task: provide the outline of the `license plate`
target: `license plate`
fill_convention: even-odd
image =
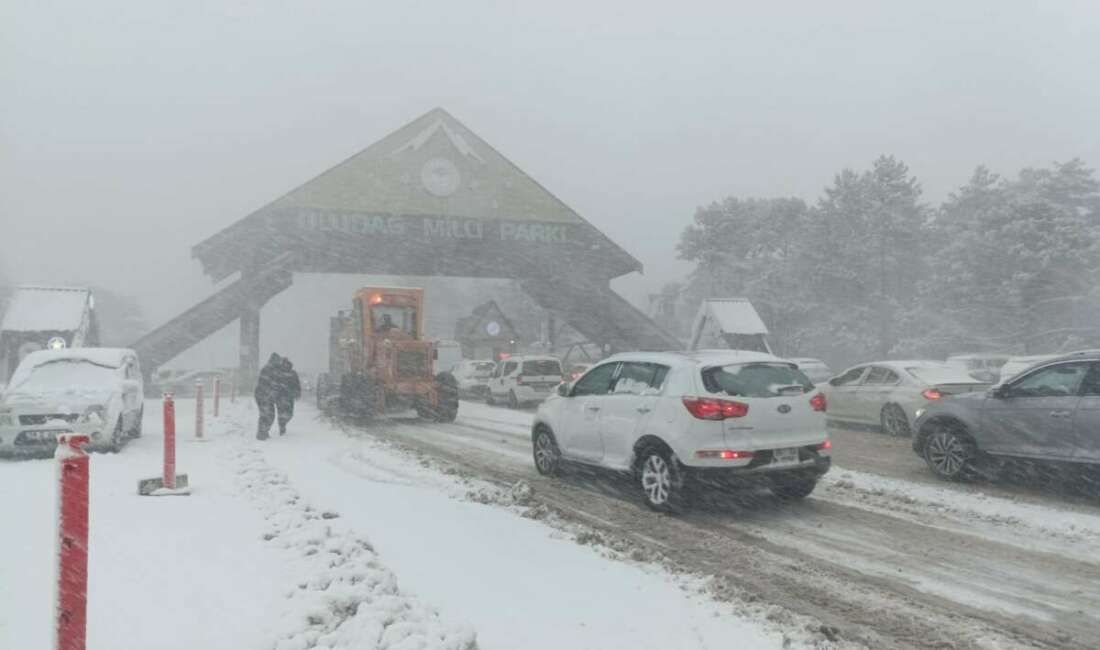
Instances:
[[[799,459],[798,448],[786,448],[773,450],[772,459],[772,465],[783,465],[796,464]]]

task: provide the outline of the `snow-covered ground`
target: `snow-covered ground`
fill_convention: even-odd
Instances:
[[[179,400],[178,468],[191,476],[191,497],[138,497],[137,479],[158,475],[161,445],[158,402],[147,402],[145,435],[116,455],[97,454],[92,457],[89,616],[89,648],[226,649],[385,648],[730,648],[784,648],[785,634],[776,624],[742,615],[703,594],[702,586],[647,562],[617,558],[531,516],[521,489],[515,494],[474,478],[449,474],[370,438],[350,437],[302,408],[288,435],[261,443],[250,437],[255,411],[243,400],[208,425],[207,442],[194,442],[188,424],[194,402]],[[0,542],[0,648],[49,648],[53,593],[55,468],[53,460],[0,461],[0,487],[8,509]]]

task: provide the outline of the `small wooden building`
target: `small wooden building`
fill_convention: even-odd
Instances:
[[[463,357],[467,359],[483,359],[500,360],[502,353],[510,354],[514,353],[519,342],[517,333],[512,323],[499,307],[495,301],[491,300],[474,308],[469,316],[459,319],[456,324],[454,337],[461,345]]]
[[[90,289],[82,288],[38,286],[21,286],[16,288],[0,323],[0,383],[5,383],[11,376],[22,359],[31,352],[48,348],[99,346],[99,328],[94,307],[94,298]]]

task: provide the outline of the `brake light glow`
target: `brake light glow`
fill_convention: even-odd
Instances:
[[[810,399],[810,404],[813,411],[822,412],[826,412],[827,408],[827,401],[825,395],[819,392]]]
[[[372,294],[369,300],[370,304],[378,304],[382,302],[382,295],[378,294]]]
[[[756,454],[751,451],[719,450],[699,450],[695,452],[696,458],[703,459],[711,459],[730,460],[752,458]]]
[[[826,439],[823,443],[818,444],[816,448],[819,450],[830,450],[832,447],[831,440]]]
[[[938,389],[930,388],[925,390],[921,393],[923,397],[929,400],[937,400],[941,399],[944,395]]]
[[[749,408],[748,404],[731,400],[691,397],[685,396],[681,400],[689,412],[698,419],[711,420],[723,420],[729,418],[738,418],[747,415]]]

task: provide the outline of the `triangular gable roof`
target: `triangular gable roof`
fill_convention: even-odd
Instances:
[[[398,214],[402,213],[506,218],[512,220],[582,223],[581,217],[443,109],[435,108],[265,207],[264,209],[292,207]],[[440,185],[433,185],[432,169],[424,166],[431,160],[449,161],[458,170],[456,178],[438,178]],[[441,166],[435,172],[440,177],[453,173],[449,167]],[[456,181],[459,187],[452,189],[449,184]]]
[[[470,316],[460,319],[456,324],[455,338],[460,340],[465,339],[515,338],[517,333],[512,323],[494,300],[489,300],[473,309]],[[500,333],[496,336],[490,335],[485,327],[492,321],[496,321],[500,326]]]
[[[344,214],[413,215],[472,218],[503,221],[572,224],[591,231],[589,237],[601,239],[600,256],[605,260],[618,259],[618,274],[641,269],[639,262],[612,242],[568,206],[442,108],[435,108],[333,167],[195,246],[193,252],[215,277],[224,277],[226,269],[212,270],[218,258],[232,257],[242,241],[265,231],[265,215],[305,214],[328,211]]]
[[[749,334],[768,334],[768,329],[749,300],[742,298],[728,298],[726,299],[706,299],[701,305],[692,329],[694,338],[698,336],[705,319],[709,318],[714,320],[723,333]]]

